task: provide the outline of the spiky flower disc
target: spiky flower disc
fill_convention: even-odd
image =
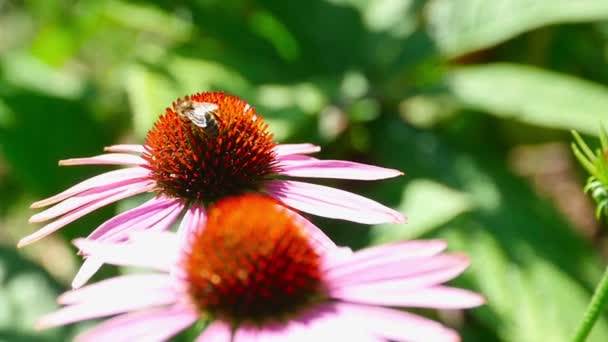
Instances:
[[[234,198],[223,199],[210,209],[204,229],[199,229],[193,237],[183,262],[189,292],[201,312],[207,312],[237,324],[241,322],[263,322],[269,320],[278,320],[285,316],[295,313],[299,309],[319,298],[322,293],[320,258],[299,223],[289,211],[270,198],[259,195],[247,195]]]
[[[255,109],[237,97],[219,92],[213,93],[201,93],[186,97],[173,103],[173,108],[168,108],[165,114],[160,117],[148,134],[146,141],[146,151],[142,156],[147,162],[146,166],[152,173],[152,177],[156,182],[161,191],[174,197],[202,202],[210,202],[222,197],[257,189],[261,182],[276,172],[273,136],[268,131],[267,126],[256,113]],[[217,106],[211,118],[217,126],[212,133],[207,127],[200,127],[179,112],[181,104],[188,101],[210,104]]]

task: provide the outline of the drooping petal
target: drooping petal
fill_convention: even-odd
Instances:
[[[172,307],[168,307],[124,314],[108,320],[76,337],[76,341],[81,342],[96,342],[101,341],[124,342],[155,342],[165,341],[196,322],[198,315],[194,310],[188,307],[180,305]]]
[[[300,337],[302,341],[338,341],[371,342],[381,341],[383,340],[368,331],[364,325],[353,324],[353,320],[348,315],[344,315],[340,307],[332,303],[320,304],[297,317],[296,321],[302,324],[304,334],[300,335],[299,329],[295,331],[296,336]]]
[[[94,240],[100,240],[117,241],[124,238],[130,231],[137,230],[144,230],[153,227],[166,217],[170,217],[172,219],[164,225],[158,230],[165,230],[176,218],[183,209],[183,204],[177,199],[172,199],[155,197],[149,201],[137,207],[122,213],[105,222],[90,234],[88,238]]]
[[[37,328],[45,328],[63,325],[79,321],[108,316],[140,309],[157,306],[171,304],[176,302],[176,292],[171,289],[160,289],[151,284],[151,286],[140,286],[136,289],[128,288],[125,287],[123,291],[114,287],[109,290],[101,289],[96,289],[95,292],[107,294],[106,296],[94,298],[72,305],[66,306],[41,318],[37,324]],[[77,291],[84,291],[86,288]]]
[[[104,148],[104,151],[108,152],[121,153],[141,153],[145,152],[145,148],[143,145],[131,144],[121,144],[117,145],[114,145],[108,146]]]
[[[226,322],[219,320],[215,320],[207,326],[205,330],[198,336],[195,342],[230,342],[232,339],[232,331],[230,326]]]
[[[330,288],[338,292],[347,291],[355,291],[359,288],[374,287],[379,291],[395,288],[415,288],[436,285],[454,278],[464,271],[469,266],[469,259],[465,255],[457,254],[444,254],[436,256],[423,258],[400,260],[398,256],[388,259],[379,259],[375,262],[371,262],[350,265],[344,264],[343,268],[338,267],[326,272],[325,278]]]
[[[442,309],[465,309],[475,307],[482,305],[485,301],[483,297],[470,291],[456,288],[440,286],[418,289],[397,286],[389,288],[385,288],[380,283],[378,287],[373,285],[349,288],[345,288],[340,291],[332,292],[332,297],[346,302],[385,306],[400,307],[412,307]]]
[[[37,231],[21,239],[16,246],[20,248],[39,240],[81,217],[95,210],[119,200],[141,193],[153,190],[155,185],[147,181],[140,183],[132,184],[130,187],[123,191],[88,204],[78,208],[41,228]]]
[[[256,328],[245,325],[241,325],[236,329],[235,329],[233,337],[231,342],[257,342],[258,340],[258,331]]]
[[[391,223],[405,222],[404,216],[398,212],[370,199],[348,192],[321,185],[292,181],[278,180],[274,180],[266,183],[268,194],[289,206],[302,211],[324,217],[342,219],[350,221],[368,224]]]
[[[287,320],[289,321],[278,323],[271,323],[259,328],[257,337],[259,341],[270,342],[280,342],[284,341],[297,342],[323,341],[323,339],[311,338],[311,334],[305,329],[303,324],[294,320]]]
[[[203,226],[206,220],[206,214],[205,209],[203,205],[193,204],[186,212],[181,222],[177,232],[179,240],[183,243],[187,241],[193,233],[199,229]]]
[[[91,189],[66,199],[63,201],[43,211],[31,216],[28,222],[32,223],[43,222],[60,216],[79,208],[102,199],[129,189],[134,185],[141,184],[148,184],[151,182],[146,179],[140,178],[138,179],[131,179],[120,182],[96,188]]]
[[[80,158],[73,158],[59,161],[59,165],[62,166],[89,165],[145,165],[146,161],[141,157],[129,154],[115,153],[109,153],[90,157]]]
[[[149,176],[149,171],[140,167],[134,167],[130,168],[115,170],[98,175],[81,182],[58,194],[46,199],[36,202],[31,205],[31,208],[37,208],[47,206],[61,201],[67,198],[88,190],[95,188],[97,188],[119,183],[126,180],[144,178]]]
[[[428,257],[436,255],[443,251],[447,247],[447,243],[442,240],[412,240],[408,241],[403,241],[366,248],[358,251],[353,255],[348,258],[340,258],[334,259],[332,263],[326,264],[325,271],[342,272],[347,272],[349,268],[353,267],[356,269],[363,267],[369,263],[385,263],[396,258],[400,262],[412,258]],[[339,268],[339,271],[332,270]]]
[[[343,303],[339,303],[335,305],[345,318],[347,316],[354,326],[360,326],[380,337],[393,341],[424,342],[428,341],[439,342],[443,342],[460,341],[459,335],[454,331],[434,321],[415,315],[401,311],[379,307]]]
[[[68,291],[59,296],[57,300],[60,304],[66,305],[98,300],[103,300],[110,297],[121,297],[128,301],[130,294],[137,294],[140,290],[147,291],[148,294],[152,294],[168,292],[172,292],[172,280],[167,274],[157,273],[147,273],[143,274],[131,274],[110,278],[79,289]]]
[[[318,152],[322,149],[320,147],[312,144],[306,143],[300,144],[284,144],[278,145],[274,147],[274,151],[278,157],[279,156],[297,154],[309,154]]]
[[[175,234],[165,233],[162,239],[158,238],[158,233],[145,232],[136,235],[131,233],[130,242],[126,244],[101,242],[84,239],[78,239],[73,242],[84,254],[110,264],[121,266],[134,266],[169,271],[177,259],[178,248],[179,246]],[[154,233],[154,237],[150,236]]]
[[[305,218],[294,211],[291,211],[295,219],[306,229],[309,234],[311,239],[323,249],[332,249],[336,248],[336,244],[319,228],[311,222]]]
[[[103,265],[105,263],[100,259],[92,257],[86,257],[83,262],[83,263],[72,281],[71,285],[73,289],[77,289],[84,285]]]
[[[397,170],[370,165],[347,161],[337,160],[283,160],[277,166],[281,169],[280,174],[295,177],[322,178],[350,179],[357,180],[375,180],[391,178],[403,175],[403,173]]]

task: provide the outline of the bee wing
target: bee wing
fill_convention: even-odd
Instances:
[[[208,115],[218,109],[218,107],[216,104],[204,102],[198,102],[193,105],[194,109],[186,113],[189,118],[196,126],[204,128],[209,124]]]

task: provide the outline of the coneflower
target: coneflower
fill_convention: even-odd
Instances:
[[[86,180],[50,198],[31,204],[35,208],[53,206],[31,217],[30,222],[50,222],[18,243],[19,247],[32,243],[54,232],[84,215],[109,204],[142,193],[151,192],[156,195],[144,204],[115,216],[101,225],[89,235],[88,239],[117,242],[126,241],[129,232],[147,230],[162,231],[168,229],[185,211],[184,220],[205,215],[205,206],[223,197],[252,192],[266,194],[293,208],[316,215],[370,224],[404,221],[404,216],[398,212],[369,199],[352,193],[321,185],[291,180],[295,177],[370,180],[384,179],[402,175],[400,171],[341,160],[320,160],[307,155],[319,151],[319,147],[311,144],[277,144],[264,121],[249,104],[237,97],[219,92],[193,94],[177,101],[157,121],[148,134],[144,145],[114,145],[106,148],[107,154],[84,158],[61,160],[59,165],[119,165],[128,167],[107,172]],[[88,257],[72,284],[79,287],[102,266],[98,260]]]
[[[210,206],[207,219],[198,218],[182,228],[183,238],[172,232],[138,232],[125,244],[80,239],[74,243],[86,254],[108,263],[151,268],[161,272],[123,275],[65,293],[58,300],[64,307],[42,318],[37,325],[40,329],[100,317],[115,316],[77,337],[77,341],[163,341],[201,320],[208,324],[196,341],[238,341],[454,341],[460,339],[456,332],[427,318],[395,309],[401,307],[453,309],[474,307],[483,304],[484,298],[472,292],[442,285],[465,270],[469,262],[465,255],[442,253],[447,244],[438,240],[404,242],[370,248],[355,252],[333,246],[321,232],[293,212],[269,197],[251,194],[219,200]]]

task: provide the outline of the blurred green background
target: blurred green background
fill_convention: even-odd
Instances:
[[[100,171],[97,167],[57,168],[58,159],[101,153],[103,146],[114,143],[141,143],[156,117],[178,97],[198,91],[223,90],[238,95],[258,108],[280,142],[313,142],[323,146],[321,157],[362,161],[400,169],[407,174],[399,179],[372,183],[345,181],[325,183],[362,193],[407,213],[409,224],[372,227],[315,218],[338,242],[357,248],[399,239],[438,237],[449,239],[450,250],[469,253],[473,265],[455,284],[482,292],[489,301],[485,307],[471,311],[427,312],[432,316],[460,330],[465,341],[566,341],[572,335],[602,271],[608,252],[606,230],[595,220],[593,203],[582,193],[585,174],[571,155],[569,129],[576,129],[597,147],[598,126],[608,121],[608,0],[315,0],[301,1],[267,0],[130,1],[0,0],[0,341],[68,341],[87,323],[35,333],[31,326],[40,315],[55,308],[55,296],[66,288],[80,263],[68,241],[84,235],[113,214],[136,204],[140,199],[128,200],[85,217],[45,240],[17,251],[15,241],[37,228],[27,223],[30,203]],[[595,327],[590,341],[608,341],[608,319],[605,314]],[[98,278],[123,271],[107,268]],[[190,331],[176,339],[187,340],[196,332]]]

